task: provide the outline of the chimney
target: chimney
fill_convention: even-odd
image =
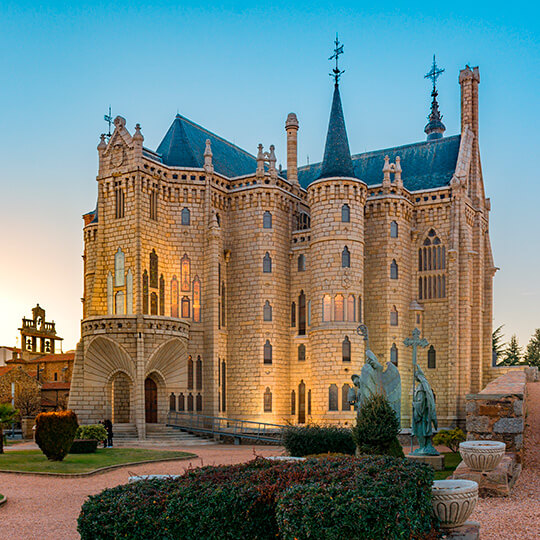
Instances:
[[[287,135],[287,179],[293,184],[298,184],[297,145],[297,132],[299,128],[299,125],[297,117],[295,113],[289,113],[286,122],[285,127]]]

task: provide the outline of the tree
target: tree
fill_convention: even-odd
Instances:
[[[41,394],[38,386],[37,385],[20,382],[15,396],[15,406],[19,410],[21,417],[32,417],[37,415],[41,410]]]
[[[525,361],[531,366],[536,366],[540,367],[540,328],[537,328],[533,334],[527,346],[525,354]]]
[[[504,353],[503,334],[502,329],[505,325],[501,325],[493,331],[492,336],[492,350],[496,356],[497,360],[498,361]]]
[[[522,349],[519,345],[518,340],[516,334],[512,335],[508,344],[504,351],[503,359],[500,365],[510,366],[519,365],[521,362],[522,353]]]
[[[18,414],[18,412],[11,404],[7,403],[0,403],[0,453],[4,453],[3,446],[4,439],[3,428],[7,426],[14,421]]]

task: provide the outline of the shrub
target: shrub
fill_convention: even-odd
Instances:
[[[77,417],[74,411],[67,411],[40,413],[36,419],[36,423],[35,440],[39,447],[49,460],[61,461],[69,451],[73,442],[78,426]]]
[[[289,426],[283,430],[282,437],[282,443],[290,455],[296,457],[303,457],[309,455],[328,453],[341,453],[353,455],[355,451],[355,445],[350,429],[331,426],[326,427],[314,425],[308,426]]]
[[[452,430],[442,430],[433,436],[432,440],[434,445],[443,445],[447,447],[450,451],[455,453],[459,451],[459,443],[466,440],[466,435],[460,428],[456,428]]]
[[[90,497],[83,505],[78,521],[78,530],[82,539],[144,538],[149,539],[229,539],[248,538],[256,540],[283,538],[305,538],[305,528],[325,530],[315,509],[330,503],[317,497],[333,488],[339,502],[333,505],[332,511],[339,515],[354,512],[348,523],[356,522],[356,533],[349,538],[367,538],[362,531],[407,531],[403,538],[424,538],[431,529],[431,486],[434,474],[429,466],[387,457],[347,458],[312,459],[292,462],[277,462],[259,458],[247,464],[201,468],[189,471],[179,478],[142,481],[109,489]],[[318,482],[319,488],[303,495],[307,510],[302,517],[292,486],[309,487]],[[393,509],[388,514],[390,523],[385,525],[381,508],[386,512],[391,504]],[[372,539],[400,538],[386,535],[368,537]],[[366,498],[365,502],[352,504],[351,499]],[[315,538],[326,538],[321,531]],[[348,537],[337,535],[329,538]],[[376,526],[373,522],[383,521]]]
[[[107,432],[104,426],[100,424],[93,424],[89,425],[83,425],[78,427],[75,438],[78,439],[94,439],[99,442],[107,439]]]
[[[357,416],[356,424],[352,431],[354,440],[360,454],[392,455],[395,457],[404,457],[402,449],[397,438],[400,430],[400,423],[394,411],[387,400],[383,395],[373,395],[364,402]]]
[[[98,443],[97,439],[75,439],[73,442],[69,451],[70,454],[78,454],[95,453],[97,449]]]

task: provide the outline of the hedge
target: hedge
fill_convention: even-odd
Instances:
[[[82,540],[124,538],[208,540],[249,538],[255,540],[267,540],[281,538],[308,538],[368,538],[362,531],[374,531],[370,539],[405,538],[426,539],[432,527],[431,508],[431,487],[434,472],[428,466],[389,457],[342,458],[314,459],[298,462],[269,461],[259,458],[246,464],[203,468],[189,471],[179,478],[142,481],[109,489],[90,497],[83,505],[78,521],[78,529]],[[335,519],[327,515],[322,519],[316,508],[327,508],[330,503]],[[327,535],[332,518],[337,529],[334,537]],[[348,513],[352,515],[341,525],[337,522]],[[301,489],[307,490],[301,494],[305,510],[298,503]],[[337,495],[332,503],[324,494]],[[352,522],[355,526],[356,533],[352,532]]]
[[[99,441],[95,439],[75,439],[73,442],[69,451],[70,454],[78,454],[95,453],[97,449],[98,443]]]
[[[36,421],[35,441],[39,447],[49,460],[61,461],[69,451],[72,445],[78,426],[77,416],[72,410],[65,411],[41,413],[37,416]]]
[[[83,425],[78,428],[75,439],[94,439],[98,441],[103,441],[107,440],[107,432],[104,426],[100,424],[91,424],[87,425]]]
[[[282,443],[290,455],[296,457],[302,457],[310,455],[329,453],[340,453],[353,455],[355,452],[355,443],[350,429],[330,426],[309,425],[311,426],[289,426],[282,431]]]

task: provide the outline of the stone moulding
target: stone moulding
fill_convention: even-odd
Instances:
[[[438,480],[433,482],[432,493],[432,510],[434,515],[440,520],[442,529],[451,529],[463,525],[475,509],[478,499],[478,483],[468,480]]]
[[[499,464],[505,453],[506,445],[504,442],[483,440],[477,441],[469,441],[461,442],[459,446],[460,455],[465,463],[471,470],[488,472],[494,470]]]

